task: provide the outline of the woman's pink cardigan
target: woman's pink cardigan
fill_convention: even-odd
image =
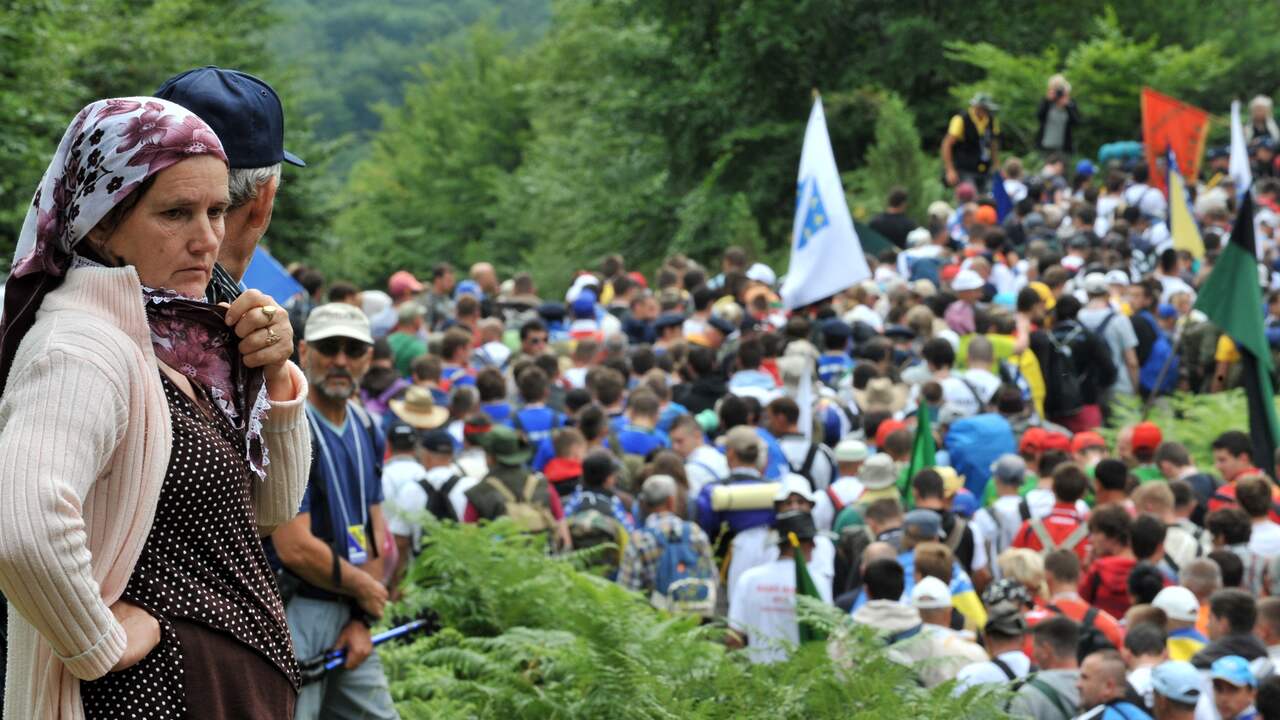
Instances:
[[[125,632],[108,609],[123,593],[151,527],[171,451],[170,417],[149,335],[138,276],[132,268],[73,268],[61,286],[46,296],[32,328],[21,343],[0,404],[0,589],[10,602],[5,720],[82,720],[80,682],[105,675],[125,650]],[[311,447],[304,410],[307,387],[301,373],[291,365],[296,393],[289,402],[273,402],[263,433],[270,460],[266,481],[254,482],[254,504],[259,526],[267,530],[294,517],[306,486]]]

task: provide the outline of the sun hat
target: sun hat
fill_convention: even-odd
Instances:
[[[896,484],[898,477],[898,470],[892,458],[888,454],[880,453],[869,457],[864,463],[859,472],[859,479],[866,489],[879,490],[889,488]]]
[[[449,417],[449,410],[437,405],[429,389],[417,385],[408,387],[403,398],[389,401],[389,407],[394,414],[408,424],[420,430],[432,429],[440,427],[446,423]]]

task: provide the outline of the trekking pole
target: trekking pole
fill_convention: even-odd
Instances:
[[[299,663],[302,686],[321,680],[328,672],[342,667],[346,659],[346,650],[340,648],[326,651],[310,659]],[[371,639],[374,647],[390,641],[408,637],[423,631],[433,635],[440,627],[435,618],[412,621],[375,635]]]
[[[1141,415],[1141,420],[1146,421],[1154,402],[1159,396],[1159,390],[1162,386],[1165,378],[1173,362],[1178,356],[1185,329],[1185,325],[1175,332],[1171,350],[1160,370],[1151,392],[1144,402]]]

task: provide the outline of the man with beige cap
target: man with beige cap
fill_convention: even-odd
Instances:
[[[820,531],[830,530],[836,517],[846,506],[858,502],[866,489],[858,477],[861,467],[869,456],[869,450],[864,442],[852,439],[845,439],[837,444],[833,453],[837,467],[837,477],[826,489],[818,494],[813,512],[814,521]]]

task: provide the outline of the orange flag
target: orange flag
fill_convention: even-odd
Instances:
[[[1193,180],[1197,177],[1209,130],[1209,116],[1206,111],[1184,103],[1144,86],[1141,97],[1144,150],[1150,173],[1150,184],[1167,193],[1165,172],[1157,165],[1157,159],[1163,160],[1168,149],[1173,149],[1183,177]]]

